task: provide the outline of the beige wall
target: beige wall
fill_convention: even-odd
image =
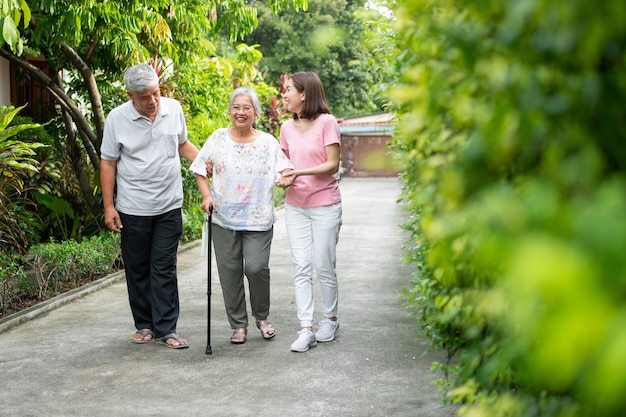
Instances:
[[[341,154],[341,159],[342,165],[345,170],[343,175],[350,176],[395,176],[401,171],[394,162],[386,146],[392,138],[388,135],[380,134],[379,135],[365,136],[342,135]],[[350,169],[350,164],[348,161],[348,152],[352,150],[353,162],[353,169]]]

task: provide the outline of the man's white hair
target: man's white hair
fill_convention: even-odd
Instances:
[[[144,64],[139,64],[129,68],[124,75],[124,82],[127,89],[132,93],[143,92],[159,84],[159,78],[154,69],[150,65]]]

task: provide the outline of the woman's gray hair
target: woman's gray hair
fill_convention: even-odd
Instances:
[[[129,68],[124,75],[124,82],[127,89],[132,93],[143,92],[159,84],[159,78],[154,69],[154,68],[146,64],[139,64]]]
[[[258,96],[256,92],[252,89],[248,87],[239,87],[232,92],[230,96],[229,104],[228,108],[230,109],[235,98],[240,95],[244,94],[248,96],[251,100],[256,114],[258,116],[262,114],[261,104]]]

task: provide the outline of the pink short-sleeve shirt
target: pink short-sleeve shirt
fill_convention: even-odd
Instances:
[[[296,170],[309,168],[326,162],[325,146],[340,144],[340,129],[335,117],[330,114],[321,114],[315,120],[308,130],[304,133],[297,130],[292,119],[283,124],[280,131],[280,146],[287,153]],[[325,175],[300,175],[288,189],[285,200],[287,204],[305,208],[320,207],[335,204],[341,201],[341,197],[337,178],[331,174]]]

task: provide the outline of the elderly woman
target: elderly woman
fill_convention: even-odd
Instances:
[[[268,320],[270,308],[270,282],[269,257],[275,219],[273,191],[277,180],[294,167],[281,149],[276,138],[255,128],[255,121],[262,111],[257,94],[250,88],[243,87],[234,90],[230,97],[229,108],[232,127],[219,129],[209,137],[190,168],[196,177],[202,199],[202,210],[208,213],[210,205],[214,207],[212,236],[227,316],[233,332],[230,341],[236,344],[246,343],[248,320],[245,294],[244,275],[248,278],[251,312],[256,319],[256,325],[265,339],[272,339],[277,333]],[[212,175],[207,174],[207,165],[212,168]],[[212,177],[210,186],[208,177]]]

